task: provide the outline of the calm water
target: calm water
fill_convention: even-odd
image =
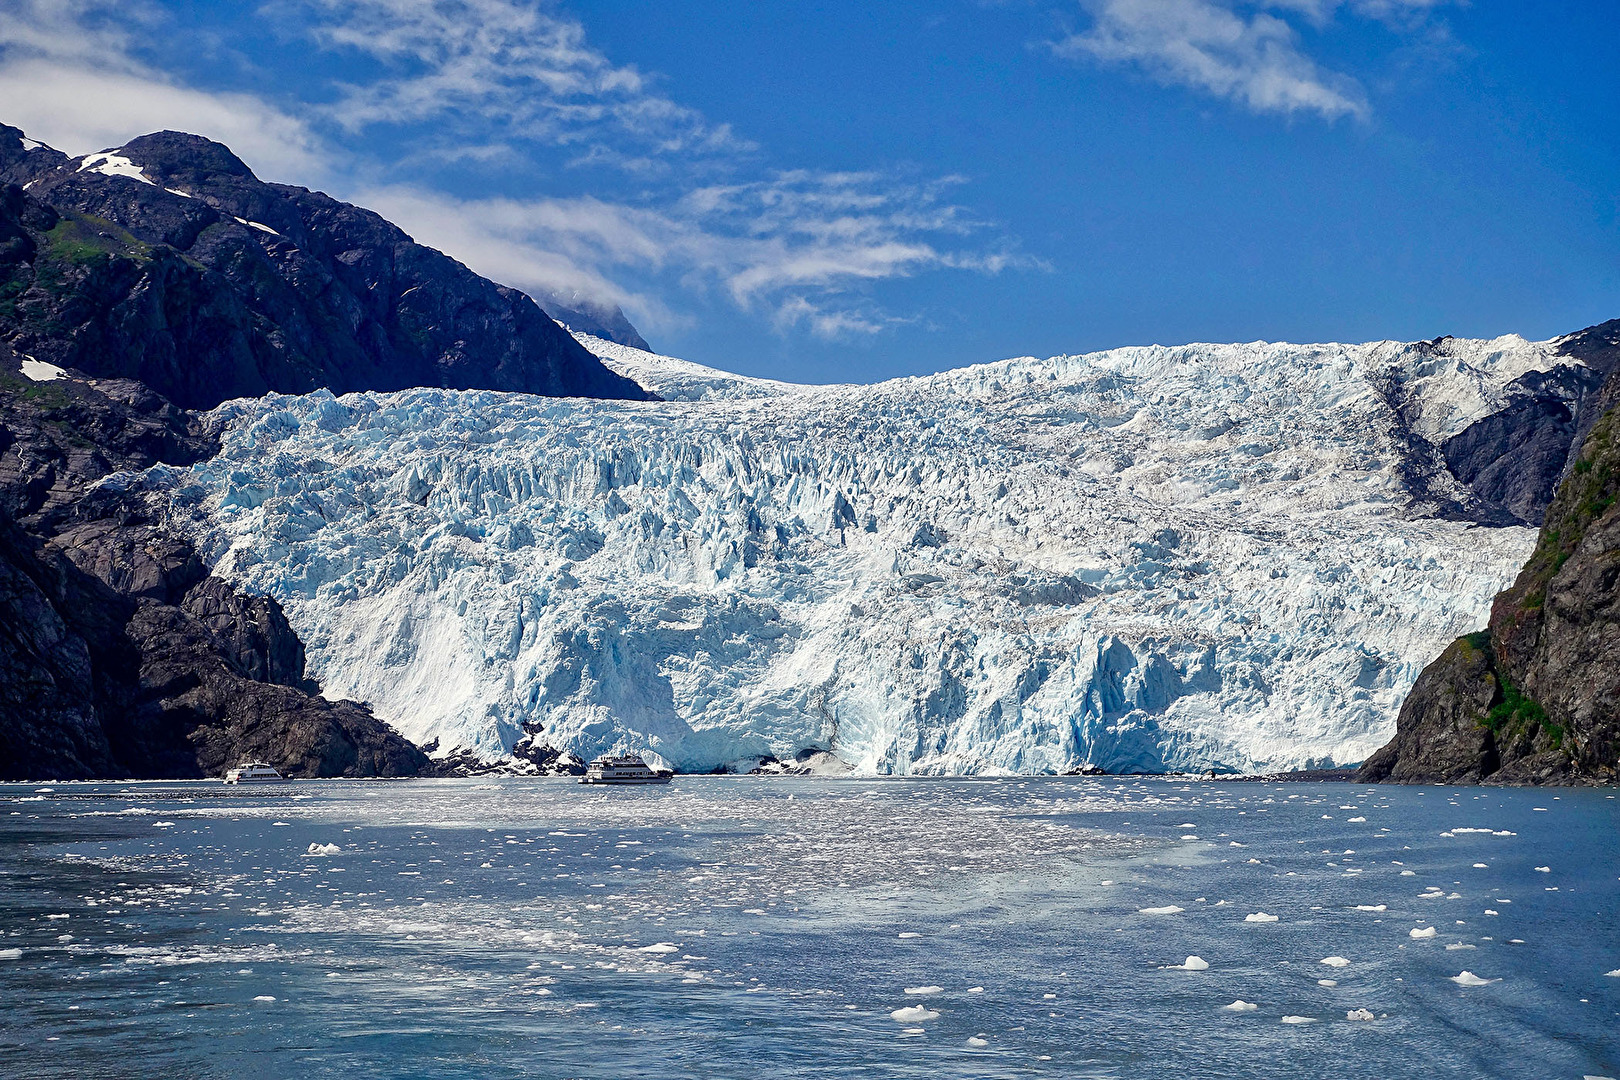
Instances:
[[[245,791],[204,783],[0,785],[0,1074],[9,1077],[1370,1077],[1620,1077],[1620,975],[1620,883],[1620,805],[1610,793],[1110,780],[833,781],[684,777],[666,789],[591,790],[563,781],[303,782]],[[1208,970],[1176,970],[1194,955]],[[1484,985],[1453,982],[1466,969]]]

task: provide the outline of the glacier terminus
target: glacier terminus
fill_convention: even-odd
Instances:
[[[1581,362],[1523,338],[1353,345],[1252,344],[1122,348],[1088,355],[1016,359],[872,385],[802,386],[737,376],[580,335],[586,347],[666,400],[606,401],[436,389],[238,399],[210,414],[223,450],[190,468],[161,467],[107,482],[138,486],[219,575],[243,590],[276,596],[308,649],[309,671],[329,697],[362,700],[414,742],[494,762],[521,745],[541,762],[627,750],[687,772],[827,753],[863,774],[967,774],[1287,769],[1354,764],[1386,741],[1414,677],[1451,639],[1484,623],[1491,599],[1529,554],[1536,530],[1489,507],[1447,468],[1436,447]]]

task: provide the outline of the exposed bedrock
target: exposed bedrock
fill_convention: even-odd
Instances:
[[[72,159],[46,147],[25,148],[20,130],[0,125],[0,338],[26,355],[92,376],[135,378],[184,408],[208,408],[231,398],[281,392],[388,390],[417,386],[496,389],[559,396],[644,399],[650,396],[632,381],[610,371],[521,292],[495,284],[438,251],[420,245],[379,215],[306,189],[262,182],[224,146],[196,136],[167,131],[141,137],[110,153]]]
[[[183,464],[213,452],[215,445],[188,416],[148,390],[128,381],[32,380],[21,376],[19,357],[0,345],[0,779],[208,776],[251,756],[298,776],[415,775],[428,765],[424,755],[358,704],[323,700],[304,676],[304,650],[274,598],[243,595],[207,571],[189,544],[147,520],[139,503],[125,497],[113,474],[158,463]]]
[[[1425,670],[1399,713],[1396,738],[1366,761],[1357,778],[1408,782],[1615,783],[1620,744],[1620,446],[1620,374],[1615,373],[1617,322],[1575,335],[1588,359],[1611,372],[1601,390],[1583,405],[1592,422],[1548,509],[1535,550],[1511,586],[1494,598],[1488,630],[1459,640]]]

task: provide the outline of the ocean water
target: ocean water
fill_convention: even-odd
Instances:
[[[587,789],[560,779],[302,783],[242,790],[211,783],[0,784],[0,1075],[8,1077],[683,1077],[1173,1077],[1620,1077],[1620,804],[1613,793],[1119,779],[826,780],[681,776],[667,788]]]

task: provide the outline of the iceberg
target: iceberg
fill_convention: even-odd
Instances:
[[[276,596],[306,646],[310,672],[328,697],[356,699],[417,743],[493,761],[519,751],[542,765],[636,751],[690,772],[831,754],[864,774],[1252,771],[1354,764],[1389,739],[1400,703],[1424,665],[1457,635],[1478,626],[1535,541],[1529,527],[1485,527],[1457,510],[1472,499],[1433,448],[1510,401],[1516,379],[1575,360],[1513,336],[1478,342],[1150,347],[1002,362],[864,386],[806,386],[758,380],[583,337],[606,360],[672,400],[621,402],[436,389],[334,396],[327,392],[226,402],[210,415],[222,452],[189,468],[156,467],[143,480],[159,511],[235,589]]]

